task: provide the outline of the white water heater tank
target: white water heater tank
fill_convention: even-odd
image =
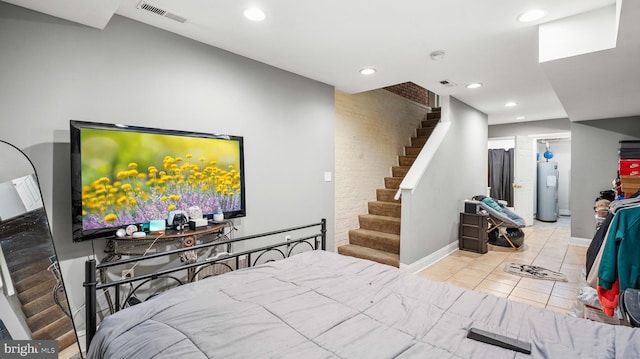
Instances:
[[[538,162],[537,167],[537,213],[536,218],[541,221],[550,222],[557,222],[559,209],[558,204],[558,163],[553,161],[549,161],[547,162]]]

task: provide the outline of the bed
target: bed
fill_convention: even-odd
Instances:
[[[90,345],[87,358],[427,358],[516,358],[530,356],[465,338],[470,327],[484,329],[531,343],[532,358],[640,358],[640,331],[629,327],[609,325],[567,316],[489,295],[421,278],[393,267],[320,250],[298,253],[284,260],[270,262],[208,278],[172,289],[149,300],[104,318]]]

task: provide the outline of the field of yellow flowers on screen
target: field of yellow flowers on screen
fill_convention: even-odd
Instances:
[[[135,223],[144,223],[158,219],[166,219],[169,211],[178,209],[185,210],[192,206],[200,207],[203,213],[212,213],[219,207],[225,212],[240,209],[241,176],[239,170],[232,165],[221,167],[213,160],[209,160],[203,157],[195,158],[189,153],[182,157],[166,156],[159,167],[151,165],[143,169],[135,162],[129,162],[126,168],[117,169],[113,178],[103,176],[84,186],[82,190],[83,216],[83,228],[88,229],[110,227]]]

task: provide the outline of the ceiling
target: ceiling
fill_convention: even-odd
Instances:
[[[490,124],[508,123],[569,117],[573,121],[640,115],[640,0],[407,0],[399,2],[376,0],[345,1],[341,0],[306,1],[274,0],[143,0],[150,4],[186,19],[183,23],[137,8],[141,0],[5,0],[11,3],[99,29],[106,28],[114,13],[334,86],[341,91],[356,93],[410,81],[441,95],[452,95],[487,114]],[[608,7],[615,8],[622,9],[614,47],[539,63],[538,28]],[[518,15],[532,8],[541,8],[548,11],[547,17],[532,23],[521,23],[516,20]],[[266,21],[253,23],[241,15],[248,6],[259,6],[266,12]],[[358,70],[371,66],[378,71],[370,76],[361,75]],[[429,57],[432,51],[444,51],[444,58],[434,61]],[[484,86],[468,90],[464,85],[480,81]],[[439,83],[447,79],[458,86],[446,87]],[[516,107],[504,107],[507,101],[518,102]],[[590,34],[577,31],[577,35],[587,39]]]

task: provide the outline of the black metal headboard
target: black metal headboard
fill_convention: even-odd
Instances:
[[[295,249],[326,250],[326,218],[317,223],[238,238],[193,245],[188,247],[154,253],[112,261],[107,261],[97,264],[95,259],[87,260],[85,264],[85,281],[83,285],[85,289],[86,337],[86,347],[87,351],[95,334],[97,326],[97,299],[96,292],[101,289],[107,294],[113,291],[115,304],[111,303],[110,294],[108,302],[112,312],[122,309],[130,303],[131,291],[121,306],[120,300],[121,296],[120,289],[123,284],[130,285],[134,291],[145,283],[158,278],[170,278],[180,285],[184,282],[170,275],[177,272],[187,271],[187,283],[196,280],[199,270],[205,267],[218,265],[224,267],[224,272],[254,266],[274,259],[259,261],[268,253],[273,254],[280,259],[286,258],[296,253]],[[301,237],[242,251],[222,254],[218,256],[190,262],[152,273],[111,281],[104,274],[112,267],[145,261],[156,258],[177,255],[183,255],[188,252],[208,249],[216,246],[225,245],[230,248],[232,243],[245,242],[256,239],[313,228],[320,227],[317,232],[312,230],[304,233]],[[138,285],[133,287],[134,281]]]

